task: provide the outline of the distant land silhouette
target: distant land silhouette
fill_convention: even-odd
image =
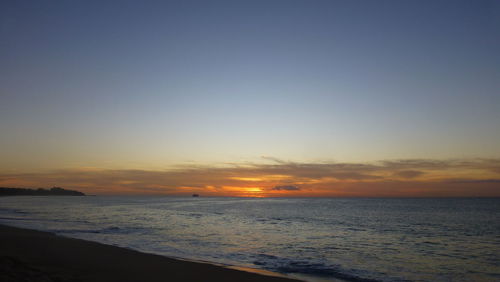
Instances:
[[[50,189],[45,189],[41,188],[35,189],[20,188],[16,188],[0,187],[0,196],[85,196],[85,194],[81,192],[72,190],[67,190],[60,187],[54,187]]]

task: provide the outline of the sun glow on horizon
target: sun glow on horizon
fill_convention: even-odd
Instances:
[[[466,196],[471,197],[500,196],[498,186],[500,182],[500,159],[457,159],[445,160],[412,159],[404,160],[383,161],[372,163],[304,163],[280,161],[274,164],[262,163],[228,166],[179,166],[173,169],[165,170],[72,169],[35,173],[0,173],[0,186],[32,188],[57,186],[81,191],[85,193],[108,195],[118,194],[171,195],[190,195],[194,193],[206,196],[267,197],[423,197]],[[49,183],[44,186],[39,183]]]
[[[264,178],[254,177],[229,177],[229,179],[245,181],[253,182],[262,181],[263,179]]]

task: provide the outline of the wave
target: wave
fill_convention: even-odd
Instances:
[[[301,260],[294,260],[286,258],[281,258],[276,256],[264,254],[257,254],[257,259],[253,262],[256,266],[264,268],[271,271],[288,274],[302,274],[320,277],[331,278],[335,278],[347,281],[358,282],[379,282],[380,280],[369,278],[354,274],[353,272],[361,272],[354,270],[349,271],[343,269],[339,266],[329,265],[322,263],[317,263]]]
[[[56,233],[57,234],[70,234],[83,233],[104,234],[127,234],[138,233],[142,233],[145,231],[141,228],[122,228],[114,226],[110,226],[112,227],[108,227],[99,229],[54,229],[49,231]]]

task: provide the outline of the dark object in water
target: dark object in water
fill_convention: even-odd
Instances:
[[[199,197],[199,194],[193,194],[192,197]]]

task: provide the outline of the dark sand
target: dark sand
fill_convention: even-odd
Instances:
[[[51,233],[11,227],[0,225],[0,281],[7,282],[55,281],[59,282],[74,281],[168,281],[288,281],[295,281],[289,278],[268,276],[226,268],[210,264],[179,260],[156,255],[143,253],[127,249],[83,240],[57,236]]]

